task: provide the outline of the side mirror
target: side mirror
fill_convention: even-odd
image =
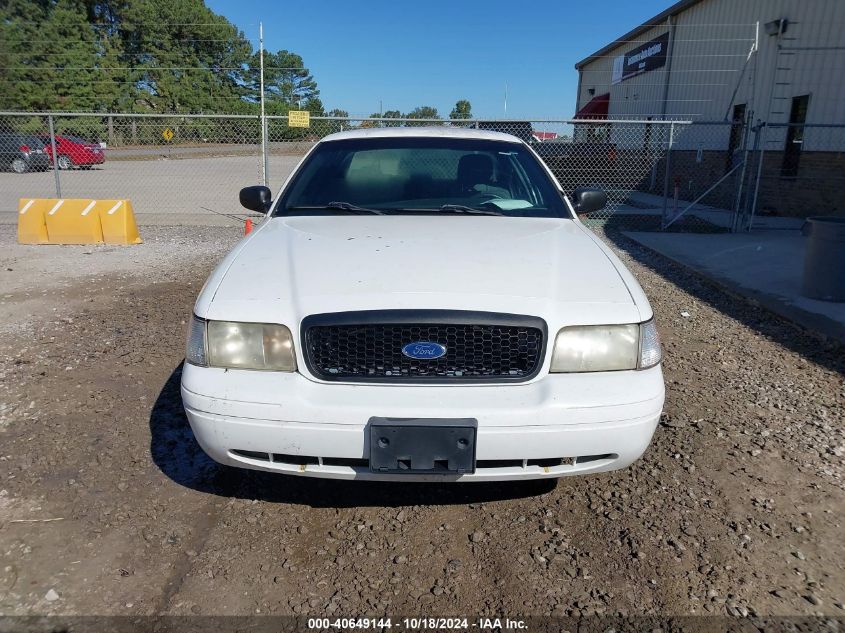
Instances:
[[[603,209],[607,203],[607,195],[605,191],[594,188],[579,187],[573,193],[574,209],[577,215],[582,215]]]
[[[241,189],[239,195],[240,204],[247,209],[262,213],[266,213],[270,207],[272,202],[271,190],[268,187],[256,185],[247,187]]]

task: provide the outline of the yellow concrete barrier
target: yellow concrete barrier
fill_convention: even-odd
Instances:
[[[96,206],[100,219],[105,243],[112,244],[142,244],[130,200],[98,200]]]
[[[56,199],[21,199],[19,203],[18,230],[18,242],[28,244],[90,244],[97,243],[120,244],[138,244],[142,242],[139,234],[130,200]]]
[[[29,199],[23,198],[19,200],[18,233],[18,242],[22,244],[44,244],[49,242],[48,237],[45,220],[45,216],[50,204],[50,200],[40,199]]]
[[[99,215],[91,212],[97,201],[86,199],[55,199],[52,207],[48,210],[45,218],[49,243],[54,244],[83,244],[100,243],[104,241]]]

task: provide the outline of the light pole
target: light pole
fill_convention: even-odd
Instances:
[[[263,159],[262,166],[262,184],[267,187],[268,162],[267,145],[267,134],[265,112],[264,85],[264,65],[263,26],[263,22],[259,22],[259,44],[260,66],[260,115],[261,137],[262,155]]]

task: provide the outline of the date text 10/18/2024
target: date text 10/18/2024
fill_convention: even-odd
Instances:
[[[523,631],[527,629],[527,624],[524,620],[505,618],[449,618],[427,617],[408,617],[397,619],[385,617],[381,618],[309,618],[307,622],[307,629],[317,631],[368,629],[377,631],[393,629],[412,631],[427,630],[470,630],[474,629],[492,631]]]

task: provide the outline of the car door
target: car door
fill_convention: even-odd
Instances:
[[[85,147],[78,138],[63,138],[63,147],[65,148],[65,152],[71,159],[73,163],[77,165],[80,164],[88,163]]]

